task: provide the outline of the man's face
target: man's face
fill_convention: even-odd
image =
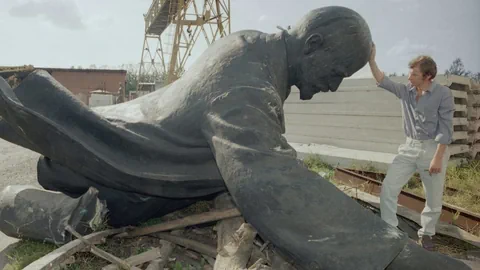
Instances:
[[[420,70],[420,69],[417,64],[417,66],[414,67],[410,69],[408,79],[411,84],[415,87],[421,86],[423,83],[429,80],[429,77],[423,75],[423,74]]]

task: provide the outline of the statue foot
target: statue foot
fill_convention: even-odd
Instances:
[[[89,188],[88,191],[78,198],[73,198],[59,192],[48,191],[31,186],[21,185],[16,186],[7,186],[0,194],[0,230],[8,236],[18,238],[26,238],[48,242],[56,244],[63,244],[72,240],[72,236],[64,228],[69,225],[82,235],[88,234],[104,223],[104,219],[107,212],[105,202],[98,200],[98,191],[94,188]]]

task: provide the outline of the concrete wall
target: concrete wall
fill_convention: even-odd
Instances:
[[[293,88],[292,93],[284,105],[286,124],[286,132],[285,136],[290,142],[299,143],[308,143],[325,144],[344,148],[389,153],[396,153],[399,145],[405,141],[402,123],[402,113],[400,103],[396,96],[376,86],[374,79],[346,79],[341,85],[337,92],[319,93],[310,101],[300,101],[298,89]],[[450,88],[455,98],[456,108],[454,123],[454,144],[449,147],[453,157],[472,155],[471,134],[468,128],[480,123],[471,121],[467,114],[478,109],[474,106],[467,106],[471,83],[469,79],[457,76],[450,76],[438,75],[436,81]],[[393,77],[392,80],[407,83],[407,77]]]

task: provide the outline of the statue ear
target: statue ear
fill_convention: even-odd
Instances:
[[[305,43],[304,52],[305,55],[307,55],[315,51],[323,45],[324,39],[322,35],[320,34],[312,34],[312,35],[308,37]]]

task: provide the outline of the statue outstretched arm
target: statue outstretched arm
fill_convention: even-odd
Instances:
[[[281,102],[277,95],[267,87],[240,87],[216,98],[212,103],[210,110],[204,115],[203,132],[211,147],[222,177],[237,206],[247,221],[255,227],[263,238],[269,240],[283,253],[289,255],[301,269],[384,269],[403,248],[407,240],[406,236],[396,229],[387,224],[338,189],[326,179],[311,171],[297,158],[295,152],[282,135],[281,115],[283,111]]]

